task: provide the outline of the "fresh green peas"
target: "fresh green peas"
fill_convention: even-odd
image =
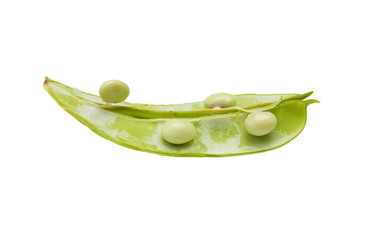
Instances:
[[[257,136],[261,136],[265,135],[269,133],[276,127],[277,123],[277,119],[273,113],[269,112],[253,112],[249,114],[245,120],[245,127],[248,132],[252,135]]]
[[[163,125],[161,129],[161,134],[163,138],[164,139],[168,142],[174,144],[183,144],[190,141],[194,139],[196,135],[196,130],[192,124],[187,120],[183,119],[171,119],[166,121]]]
[[[118,103],[124,101],[128,96],[130,92],[128,85],[121,81],[117,80],[110,80],[105,82],[100,86],[99,93],[102,100],[109,103]]]
[[[235,106],[236,102],[236,98],[234,95],[227,93],[217,93],[207,97],[204,102],[204,106],[207,108],[225,108]]]

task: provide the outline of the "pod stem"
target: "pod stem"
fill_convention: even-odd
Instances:
[[[109,102],[106,102],[103,106],[102,104],[102,108],[111,108],[112,106],[113,105]]]

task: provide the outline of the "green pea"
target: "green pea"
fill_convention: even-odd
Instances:
[[[195,138],[196,134],[196,130],[192,124],[187,120],[181,119],[173,119],[166,121],[163,125],[161,129],[161,134],[164,139],[168,142],[174,144],[183,144],[190,141]]]
[[[235,105],[237,101],[235,96],[231,94],[227,93],[217,93],[207,97],[204,101],[204,106],[207,108],[225,108],[235,106]]]
[[[101,85],[101,86],[99,90],[100,97],[101,97],[103,101],[111,103],[118,103],[124,101],[128,96],[130,92],[128,85],[121,81],[117,80],[110,80],[105,82]]]
[[[277,119],[273,113],[269,112],[253,112],[249,114],[245,120],[245,127],[248,132],[252,135],[257,136],[261,136],[265,135],[269,133],[276,127],[277,123]]]

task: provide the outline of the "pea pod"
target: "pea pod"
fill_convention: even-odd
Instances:
[[[233,107],[217,109],[209,109],[204,106],[204,101],[180,104],[158,105],[133,103],[125,102],[112,105],[106,106],[104,101],[98,96],[81,91],[75,88],[71,88],[65,85],[47,78],[46,78],[45,82],[52,83],[70,92],[71,95],[99,106],[113,112],[120,114],[129,115],[138,118],[189,118],[207,116],[220,114],[233,113],[244,110],[258,108],[260,109],[269,108],[276,105],[280,102],[293,99],[300,100],[305,99],[313,93],[312,91],[304,94],[247,94],[235,95],[236,99],[236,105]]]
[[[191,141],[184,144],[177,145],[166,142],[161,135],[161,129],[166,120],[161,118],[147,119],[141,119],[104,109],[100,106],[86,99],[76,95],[72,89],[53,81],[45,81],[44,87],[60,106],[83,124],[88,127],[97,134],[111,141],[126,147],[142,151],[150,152],[164,155],[177,156],[217,157],[247,154],[265,151],[277,148],[287,143],[299,135],[305,126],[307,115],[306,109],[309,104],[319,102],[316,100],[291,100],[280,102],[268,109],[268,111],[274,114],[278,120],[276,128],[270,133],[264,136],[255,136],[251,135],[245,130],[244,123],[248,113],[239,111],[237,112],[192,118],[188,118],[195,128],[197,132],[196,137]]]

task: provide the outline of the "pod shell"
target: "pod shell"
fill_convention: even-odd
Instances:
[[[55,81],[48,80],[44,82],[44,87],[49,94],[53,97],[60,106],[75,118],[94,132],[99,135],[111,141],[126,147],[138,150],[164,155],[186,157],[220,157],[247,154],[266,151],[277,148],[289,142],[301,133],[305,126],[307,117],[306,109],[309,104],[319,102],[316,100],[305,100],[307,101],[294,100],[286,101],[281,103],[269,110],[278,118],[278,126],[268,135],[259,137],[250,135],[245,129],[244,125],[244,121],[248,114],[241,112],[196,118],[189,119],[197,131],[197,135],[193,141],[180,145],[171,144],[162,139],[161,132],[161,128],[167,119],[140,119],[130,116],[113,112],[87,100],[79,97],[73,93],[73,89]]]

